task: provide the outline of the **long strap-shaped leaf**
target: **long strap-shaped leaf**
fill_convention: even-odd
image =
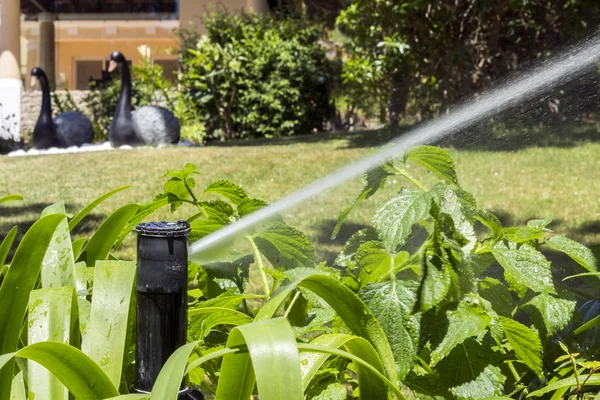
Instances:
[[[34,361],[44,366],[65,385],[73,396],[79,400],[98,400],[118,396],[119,393],[110,380],[98,366],[88,357],[84,353],[72,346],[57,342],[43,342],[30,345],[16,352],[0,356],[0,368],[5,367],[13,361],[16,356]],[[8,395],[4,398],[9,398],[10,390],[10,385],[8,385]]]
[[[0,197],[0,204],[5,202],[12,201],[21,201],[25,199],[20,195],[13,194],[15,195],[9,195],[2,197]]]
[[[13,378],[11,391],[11,395],[10,400],[27,400],[27,396],[24,381],[23,372],[21,371]]]
[[[27,308],[29,295],[32,290],[39,275],[45,254],[54,232],[59,223],[64,219],[65,215],[49,215],[37,221],[24,236],[14,256],[9,270],[0,288],[0,348],[0,354],[10,353],[17,350],[18,339],[21,332],[21,325],[24,319]],[[0,371],[0,399],[9,398],[11,384],[13,377],[13,369],[14,361],[9,361]]]
[[[9,232],[4,239],[0,245],[0,270],[4,264],[4,263],[9,252],[15,237],[16,237],[17,231],[17,226],[14,226]]]
[[[393,354],[386,336],[376,319],[365,304],[349,289],[336,280],[328,276],[316,272],[301,278],[277,292],[261,309],[255,318],[255,322],[273,317],[291,291],[298,287],[303,287],[313,292],[322,298],[332,307],[351,330],[353,334],[364,338],[373,345],[382,361],[387,378],[393,382],[398,382]]]
[[[69,229],[72,230],[77,226],[82,219],[86,216],[101,203],[113,195],[130,187],[131,186],[124,186],[113,190],[100,196],[90,203],[74,217],[73,217],[69,223]]]
[[[226,355],[223,359],[220,377],[216,395],[216,400],[244,400],[249,398],[256,383],[261,400],[303,400],[303,395],[299,356],[294,333],[288,321],[281,318],[247,324],[234,328],[230,334],[227,343],[227,347],[247,346],[248,353],[238,353]]]
[[[97,261],[94,273],[94,290],[92,300],[90,319],[87,326],[87,331],[82,350],[96,362],[109,378],[115,387],[118,387],[121,377],[123,362],[123,357],[126,346],[129,313],[135,273],[135,263],[120,261]]]
[[[335,349],[345,347],[349,353],[359,357],[381,373],[383,373],[383,367],[380,359],[375,350],[369,342],[360,337],[350,335],[338,334],[324,334],[312,340],[310,344]],[[385,399],[387,396],[386,385],[382,380],[369,369],[360,364],[356,363],[356,367],[361,394],[361,399],[366,400],[371,399],[376,400]],[[331,354],[321,352],[317,353],[308,352],[304,352],[300,354],[303,385],[304,392],[309,387],[310,383],[321,367],[330,356]]]
[[[110,250],[123,228],[140,207],[136,204],[130,204],[120,208],[111,214],[101,225],[92,236],[80,254],[78,261],[85,261],[88,267],[94,266],[96,261],[106,259]]]
[[[43,288],[55,288],[65,286],[75,287],[75,280],[73,270],[74,261],[73,248],[66,218],[60,222],[53,235],[52,240],[48,248],[42,265],[41,276],[41,284]],[[42,216],[57,214],[66,216],[65,202],[61,201],[45,208],[42,213]]]

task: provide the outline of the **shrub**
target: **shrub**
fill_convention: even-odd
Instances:
[[[195,32],[181,31],[182,45],[180,52],[180,63],[182,67],[181,82],[186,104],[195,108],[202,120],[210,137],[227,139],[249,137],[265,137],[284,136],[321,130],[323,122],[332,116],[333,108],[331,103],[332,79],[332,69],[318,43],[321,27],[307,24],[304,20],[289,18],[280,20],[270,16],[254,14],[230,15],[223,13],[214,13],[205,18],[204,23],[208,32],[202,38]]]

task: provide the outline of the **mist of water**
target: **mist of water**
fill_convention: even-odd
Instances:
[[[198,262],[214,261],[235,239],[258,224],[283,212],[325,191],[357,177],[392,158],[401,156],[406,150],[414,146],[429,143],[454,134],[504,109],[534,98],[542,92],[555,86],[566,82],[585,70],[594,67],[600,60],[600,33],[570,48],[558,56],[519,76],[503,83],[482,95],[460,105],[450,114],[419,126],[393,141],[376,153],[347,165],[262,209],[210,235],[191,245],[190,250],[190,258]]]

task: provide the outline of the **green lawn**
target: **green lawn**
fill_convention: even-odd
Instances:
[[[162,180],[160,176],[168,169],[180,168],[187,162],[194,162],[204,174],[196,180],[204,185],[215,179],[227,179],[241,185],[252,196],[272,202],[349,162],[367,154],[378,141],[375,133],[322,134],[296,138],[191,148],[167,148],[14,158],[0,157],[0,195],[19,193],[26,201],[0,206],[0,238],[14,225],[19,224],[21,233],[35,221],[44,207],[60,200],[66,201],[68,212],[77,212],[90,201],[108,190],[125,185],[131,185],[130,189],[115,196],[101,205],[81,226],[81,234],[95,228],[108,213],[127,202],[147,202],[161,191]],[[450,150],[456,162],[461,184],[475,195],[481,206],[496,212],[506,225],[521,223],[532,218],[555,218],[550,228],[598,249],[600,242],[600,198],[599,193],[600,143],[590,143],[569,147],[552,147],[530,148],[514,152],[481,150],[473,151]],[[358,180],[326,193],[288,213],[287,220],[308,233],[318,244],[318,253],[321,258],[331,259],[343,241],[353,232],[368,223],[374,204],[385,197],[380,195],[355,210],[349,219],[345,229],[335,241],[328,240],[337,215],[356,195],[361,185]],[[184,206],[174,217],[166,208],[153,218],[170,219],[187,216]],[[396,191],[407,182],[399,180],[386,188],[387,194]],[[123,256],[133,257],[132,238],[126,242]],[[410,170],[428,182],[433,180],[414,165]]]

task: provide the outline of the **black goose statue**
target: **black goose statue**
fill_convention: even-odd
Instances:
[[[53,119],[52,114],[49,83],[45,72],[40,67],[34,67],[31,71],[31,83],[34,84],[38,80],[42,91],[42,102],[40,114],[33,131],[32,139],[34,147],[38,149],[45,149],[53,147],[63,147],[80,146],[86,143],[91,143],[94,137],[94,131],[93,126],[89,119],[79,112],[72,111],[61,113]]]
[[[132,88],[130,71],[127,61],[122,53],[115,51],[110,56],[109,73],[119,67],[121,71],[121,91],[109,132],[109,138],[112,146],[132,145],[130,146],[144,145],[176,144],[180,139],[180,122],[171,111],[163,107],[152,105],[143,106],[132,111],[131,96]]]

